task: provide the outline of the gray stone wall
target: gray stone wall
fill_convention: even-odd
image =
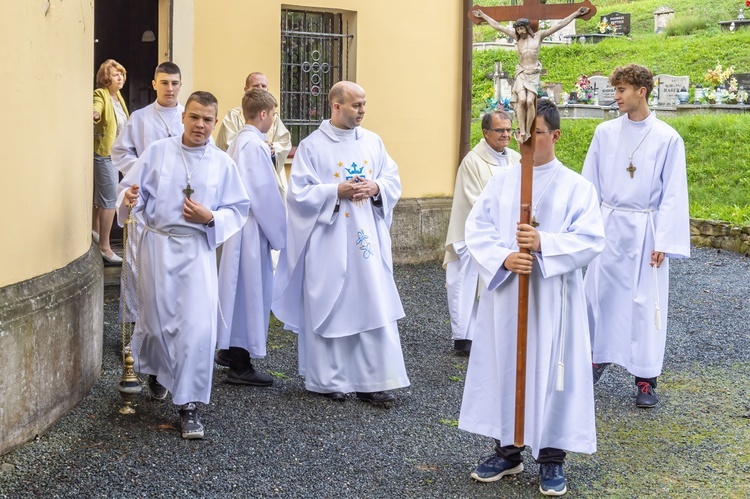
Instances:
[[[92,246],[89,252],[62,269],[0,289],[0,455],[41,434],[61,416],[80,401],[89,391],[101,373],[103,312],[102,259],[96,247]]]
[[[394,219],[391,232],[393,241],[393,255],[395,263],[416,263],[443,259],[445,238],[450,217],[452,198],[443,197],[439,198],[411,199],[401,199],[394,212]],[[750,226],[742,227],[719,221],[691,219],[691,242],[697,246],[712,247],[745,254],[750,256]]]
[[[393,245],[393,257],[394,263],[401,264],[418,263],[434,260],[442,260],[444,256],[444,245],[449,221],[452,202],[452,197],[418,199],[414,198],[401,199],[394,210],[394,217],[391,230]]]
[[[708,220],[695,219],[691,219],[691,239],[692,243],[698,246],[710,247],[737,252],[750,256],[750,226],[736,226],[725,222]]]

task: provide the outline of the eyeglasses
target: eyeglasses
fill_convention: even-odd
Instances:
[[[539,129],[535,130],[536,135],[541,135],[547,133],[553,133],[557,130],[542,130]]]
[[[503,133],[507,134],[511,134],[514,130],[510,128],[499,128],[495,129],[490,129],[493,131],[499,134],[503,134]]]

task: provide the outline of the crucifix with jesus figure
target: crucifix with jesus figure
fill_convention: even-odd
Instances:
[[[522,6],[483,7],[475,6],[466,14],[476,24],[486,21],[490,26],[516,41],[519,58],[512,90],[512,101],[519,129],[516,135],[521,154],[521,168],[520,223],[537,225],[536,220],[531,220],[533,169],[533,156],[535,145],[537,91],[542,68],[538,57],[543,39],[558,31],[578,17],[588,21],[597,11],[589,0],[577,3],[547,5],[545,0],[526,0]],[[514,434],[514,446],[524,447],[524,434],[528,313],[529,275],[519,274],[519,283],[516,370]],[[548,19],[562,19],[558,23],[537,33],[538,21]],[[515,21],[512,29],[502,25],[497,21]],[[527,249],[520,249],[521,252],[530,253]]]

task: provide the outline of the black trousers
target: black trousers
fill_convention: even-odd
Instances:
[[[248,351],[242,348],[236,347],[229,347],[229,351],[230,369],[237,373],[241,373],[251,369],[252,366],[250,357]]]
[[[566,456],[566,452],[560,449],[547,447],[540,449],[538,458],[535,460],[539,464],[544,464],[551,463],[563,465]],[[495,439],[497,455],[512,463],[522,463],[522,454],[523,448],[511,445],[507,446],[503,446],[499,440]]]

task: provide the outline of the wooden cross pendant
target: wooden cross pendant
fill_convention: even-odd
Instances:
[[[540,225],[537,221],[535,217],[532,217],[530,223],[531,226],[535,228],[536,228]]]
[[[182,190],[184,191],[183,192],[188,200],[189,199],[190,199],[192,194],[195,192],[191,187],[189,183],[188,183],[186,188]]]
[[[627,172],[628,170],[631,179],[634,178],[634,172],[636,171],[636,167],[633,166],[632,161],[626,169]]]

